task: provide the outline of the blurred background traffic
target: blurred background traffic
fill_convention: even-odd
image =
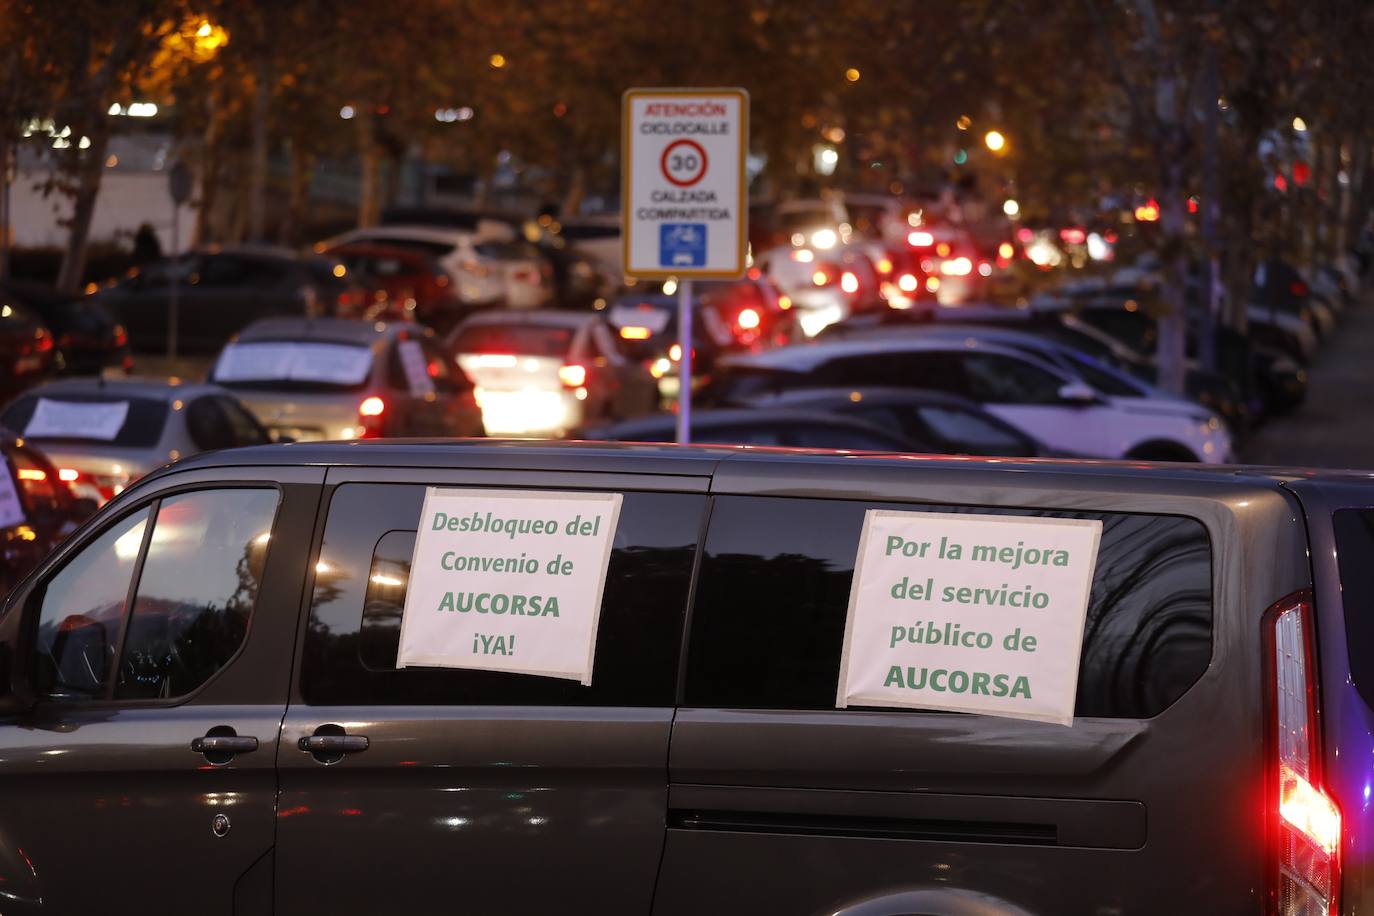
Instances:
[[[91,512],[149,470],[201,450],[312,439],[471,436],[671,441],[683,383],[677,279],[640,282],[622,272],[619,97],[628,86],[739,85],[751,91],[747,273],[739,279],[696,282],[691,331],[694,441],[979,456],[1362,465],[1374,462],[1374,438],[1362,427],[1361,388],[1373,380],[1374,321],[1362,311],[1374,247],[1373,74],[1359,64],[1374,32],[1374,11],[1352,3],[978,3],[649,2],[588,0],[499,5],[457,0],[338,5],[317,0],[75,0],[62,4],[0,0],[0,428],[10,472],[0,483],[4,558],[11,580]]]

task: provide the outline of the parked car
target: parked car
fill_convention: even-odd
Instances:
[[[270,446],[193,458],[142,480],[60,547],[8,601],[0,623],[3,781],[0,827],[33,866],[10,871],[4,894],[61,913],[100,913],[126,894],[150,914],[182,913],[185,899],[232,901],[250,913],[368,915],[394,911],[399,887],[412,910],[442,910],[454,900],[453,861],[483,880],[463,882],[464,906],[485,913],[617,912],[735,916],[766,913],[943,914],[1254,913],[1281,899],[1295,912],[1364,912],[1374,894],[1360,851],[1374,819],[1363,798],[1374,748],[1368,607],[1374,602],[1374,519],[1368,481],[1344,475],[1003,461],[650,446],[510,446],[399,442]],[[848,621],[866,619],[860,539],[873,512],[930,534],[930,557],[959,520],[993,548],[1054,527],[1096,532],[1095,549],[1066,559],[1083,584],[1042,611],[981,608],[995,650],[883,642],[908,702],[850,703],[839,693],[863,648]],[[438,518],[425,502],[456,487],[476,501],[510,496],[563,527],[601,494],[617,497],[617,522],[590,566],[594,598],[565,601],[559,618],[444,612],[408,597],[464,590],[471,577],[415,564],[417,546]],[[518,666],[531,633],[559,646],[593,613],[583,680],[518,671],[397,664],[404,629],[421,620],[459,632],[518,634],[517,655],[487,661]],[[1009,716],[963,667],[1035,683],[1066,669],[1068,725]],[[984,560],[939,587],[1018,588],[1032,570]],[[939,603],[901,599],[901,628],[951,625]],[[1044,633],[1047,619],[1063,627],[1033,653],[1004,649],[1004,639]],[[530,880],[529,862],[557,863],[558,881]],[[505,550],[516,559],[542,541],[522,535]],[[368,862],[339,882],[339,861]],[[89,855],[65,856],[77,834]],[[529,590],[557,588],[541,573]]]
[[[276,439],[303,440],[376,438],[406,436],[480,437],[485,434],[472,383],[445,355],[433,330],[411,324],[341,319],[268,319],[249,326],[223,348],[208,378],[236,394]]]
[[[72,298],[44,285],[28,282],[14,281],[0,285],[0,301],[20,304],[35,313],[52,334],[60,373],[70,375],[127,374],[133,369],[133,362],[127,331],[115,318],[108,308],[90,298]]]
[[[98,507],[95,501],[76,498],[58,470],[31,442],[27,443],[11,431],[0,427],[0,500],[0,598],[4,595]]]
[[[992,413],[1057,450],[1095,457],[1217,462],[1232,460],[1231,439],[1219,416],[1198,406],[1173,399],[1125,398],[1102,394],[1079,378],[1038,357],[1009,347],[957,340],[896,338],[888,340],[839,341],[773,349],[764,353],[727,358],[701,393],[703,403],[728,403],[790,389],[876,386],[922,388],[968,397]]]
[[[816,409],[770,407],[765,408],[700,410],[691,415],[690,438],[696,443],[827,449],[911,452],[932,452],[932,448],[924,442],[875,424]],[[665,413],[589,430],[581,437],[590,440],[637,442],[674,442],[676,437],[677,415]]]
[[[70,379],[56,381],[24,393],[0,410],[0,425],[15,431],[44,452],[77,498],[91,498],[102,505],[144,474],[164,464],[202,451],[267,443],[269,439],[264,429],[230,392],[216,385],[175,383],[155,380]]]
[[[324,256],[340,260],[356,280],[365,287],[368,294],[356,309],[342,310],[335,317],[379,320],[412,320],[437,329],[447,328],[457,319],[460,306],[452,290],[452,284],[448,274],[431,254],[411,248],[361,242],[344,244],[325,249]]]
[[[759,409],[788,409],[829,412],[855,418],[924,444],[921,451],[941,454],[1022,457],[1068,457],[1051,449],[1022,430],[990,413],[968,399],[939,392],[908,388],[804,388],[748,399],[747,406]]]
[[[350,311],[362,305],[363,289],[348,278],[346,268],[338,261],[267,246],[243,246],[203,251],[156,261],[136,269],[112,286],[98,290],[89,299],[109,308],[127,330],[132,347],[139,352],[162,352],[167,344],[170,285],[178,286],[178,350],[185,354],[214,355],[229,336],[258,319],[275,316],[320,316]]]
[[[52,334],[37,314],[25,306],[0,295],[0,399],[11,397],[18,392],[40,383],[56,374],[59,364]]]
[[[659,396],[656,381],[643,364],[624,354],[608,324],[596,313],[545,311],[492,311],[475,314],[455,328],[443,344],[446,352],[478,387],[484,421],[489,435],[560,437],[592,423],[635,417],[656,409]]]
[[[513,308],[537,308],[549,298],[551,287],[549,275],[536,252],[530,252],[518,243],[513,230],[503,221],[485,219],[476,221],[472,230],[433,225],[385,225],[352,230],[322,244],[325,250],[345,244],[366,243],[421,251],[435,258],[448,274],[453,292],[461,304],[467,307],[506,305]]]

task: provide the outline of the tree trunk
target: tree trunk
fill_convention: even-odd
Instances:
[[[250,241],[259,242],[265,239],[267,181],[268,161],[268,122],[271,97],[270,88],[270,62],[263,51],[263,58],[259,61],[255,74],[255,86],[252,109],[253,113],[252,144],[250,171],[248,233]]]
[[[376,137],[374,116],[371,112],[371,106],[360,105],[356,120],[358,127],[360,166],[360,182],[358,212],[358,227],[369,227],[377,224],[379,215],[378,194],[378,176],[380,160],[380,152]]]
[[[209,116],[202,143],[199,195],[192,240],[192,247],[199,247],[217,239],[213,229],[222,173],[222,153],[220,141],[224,119],[222,106],[217,105],[213,91],[208,104]]]
[[[103,175],[108,139],[108,130],[103,121],[90,137],[91,146],[83,151],[72,150],[72,154],[81,156],[77,177],[77,186],[73,199],[73,211],[69,226],[68,239],[59,271],[56,285],[59,292],[75,296],[81,292],[86,262],[91,225]]]
[[[292,248],[300,244],[303,233],[313,157],[302,148],[300,144],[292,143],[290,150],[290,184],[286,217],[283,222],[279,240],[281,244]]]
[[[574,166],[571,179],[560,209],[560,218],[569,218],[577,215],[580,211],[586,192],[586,170],[581,163]]]

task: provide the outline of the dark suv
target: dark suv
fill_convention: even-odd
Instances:
[[[478,444],[409,442],[265,446],[194,457],[143,479],[107,506],[10,595],[0,626],[4,718],[0,729],[0,876],[5,912],[276,913],[750,914],[1161,914],[1362,913],[1374,906],[1370,796],[1374,725],[1374,491],[1365,477],[1233,469],[644,446]],[[954,530],[1085,533],[1080,592],[1042,605],[1031,579],[1060,573],[1059,553],[1024,543],[975,547],[972,591],[925,580],[936,549],[865,535],[878,519]],[[973,633],[968,598],[1019,635],[1058,619],[1074,651],[1041,670],[1065,683],[1064,724],[949,709],[1042,687],[985,673],[1018,663]],[[892,591],[913,624],[865,649],[908,659],[894,676],[911,703],[846,701],[859,624],[889,589],[861,589],[871,556],[917,563]],[[937,629],[930,599],[944,585],[969,615]],[[936,642],[984,667],[981,678],[933,665]],[[541,652],[573,658],[571,669],[540,668]]]

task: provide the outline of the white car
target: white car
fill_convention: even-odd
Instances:
[[[880,340],[844,340],[780,348],[754,355],[727,358],[704,394],[714,404],[731,403],[779,391],[810,387],[865,386],[919,388],[964,396],[1056,450],[1097,457],[1225,463],[1232,460],[1232,444],[1225,425],[1217,415],[1195,404],[1170,398],[1118,397],[1101,393],[1077,377],[1044,360],[1008,347],[963,340],[884,339]]]
[[[570,218],[562,221],[558,233],[569,245],[594,262],[607,276],[619,281],[623,276],[623,247],[621,217],[619,213]]]
[[[538,308],[552,295],[549,272],[536,253],[519,244],[513,229],[507,224],[492,220],[479,220],[473,230],[424,225],[386,225],[352,230],[321,244],[331,248],[343,243],[363,242],[422,250],[436,258],[453,283],[456,296],[461,303],[474,306],[503,304],[511,308]]]
[[[873,310],[885,307],[880,296],[880,284],[875,265],[858,245],[840,245],[825,249],[782,245],[756,255],[754,263],[787,299],[805,336],[814,337],[829,325],[842,321],[867,307]]]
[[[562,437],[589,424],[630,418],[655,410],[659,400],[658,384],[646,367],[623,354],[605,320],[596,312],[534,311],[486,311],[470,317],[452,330],[444,347],[475,386],[488,436]]]

